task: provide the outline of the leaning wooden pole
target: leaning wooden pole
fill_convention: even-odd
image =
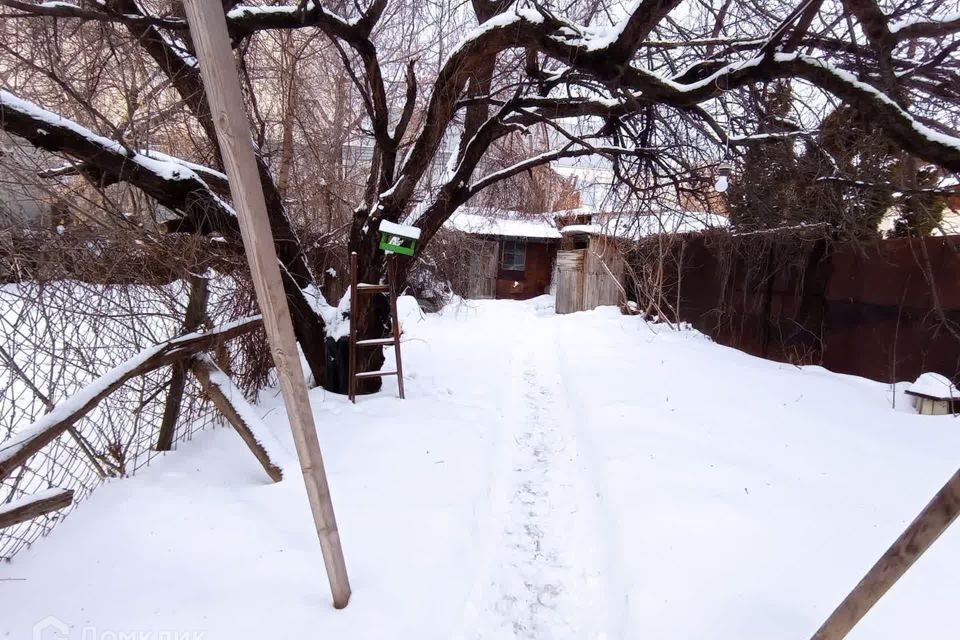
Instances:
[[[960,514],[960,470],[958,470],[942,488],[836,609],[813,636],[813,640],[842,640],[888,590],[893,586]]]
[[[244,246],[289,419],[321,547],[335,607],[342,608],[347,605],[351,593],[333,508],[306,386],[298,355],[258,170],[249,125],[244,110],[240,84],[231,47],[222,3],[216,0],[185,0],[184,6],[229,181],[231,193],[238,216]]]

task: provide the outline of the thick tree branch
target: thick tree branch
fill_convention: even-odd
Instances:
[[[38,148],[67,155],[80,163],[76,168],[96,184],[104,186],[124,181],[134,185],[163,205],[187,218],[195,217],[204,220],[209,229],[228,234],[237,233],[239,228],[232,210],[188,164],[171,159],[161,159],[129,149],[120,143],[103,137],[76,123],[22,100],[8,92],[0,90],[0,127],[10,133],[25,139]]]

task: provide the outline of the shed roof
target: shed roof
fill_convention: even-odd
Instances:
[[[601,235],[635,240],[660,234],[677,234],[694,233],[713,228],[725,228],[730,224],[727,217],[715,213],[682,211],[665,211],[654,213],[638,213],[634,212],[612,213],[599,213],[594,215],[591,224],[567,225],[560,230],[562,234],[586,233],[593,235]]]
[[[497,236],[545,239],[558,239],[562,237],[560,231],[556,228],[551,215],[532,217],[516,212],[500,210],[491,211],[469,207],[463,207],[456,212],[446,222],[444,227],[470,234]]]
[[[960,392],[957,388],[949,379],[942,375],[935,373],[928,372],[920,375],[915,382],[906,389],[906,393],[916,396],[942,400],[960,400]]]

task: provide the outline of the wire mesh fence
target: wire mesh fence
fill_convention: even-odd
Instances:
[[[11,436],[113,367],[119,365],[143,349],[179,335],[189,292],[184,279],[153,286],[138,284],[94,284],[73,280],[55,280],[44,282],[33,281],[0,285],[0,452]],[[0,530],[0,559],[8,560],[54,528],[68,513],[107,480],[131,476],[160,454],[155,448],[171,378],[171,367],[165,367],[131,380],[0,482],[0,507],[48,488],[72,489],[75,497],[71,507]],[[174,448],[201,430],[221,421],[192,378],[188,378],[177,422]],[[211,295],[204,324],[209,327],[241,316],[250,302],[237,294],[245,288],[231,277],[220,277],[210,281]],[[247,337],[245,345],[231,345],[217,359],[231,362],[230,368],[242,372],[250,369],[249,358],[240,355],[256,345],[257,337]]]

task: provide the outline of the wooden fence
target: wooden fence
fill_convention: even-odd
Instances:
[[[177,283],[161,287],[146,285],[97,285],[74,281],[25,282],[0,287],[0,414],[0,561],[9,559],[47,533],[108,478],[128,477],[150,463],[155,456],[219,420],[213,410],[215,405],[249,444],[259,430],[248,418],[257,414],[244,405],[243,393],[211,359],[199,359],[204,352],[215,354],[217,362],[249,389],[254,383],[260,317],[229,318],[246,307],[235,299],[236,280],[226,277],[204,284],[203,291],[213,290],[213,295],[194,297],[195,284]],[[280,469],[263,465],[271,479],[280,479]],[[264,453],[250,445],[263,463]]]
[[[960,237],[885,240],[866,245],[828,242],[821,237],[779,236],[762,239],[715,233],[679,238],[673,254],[683,259],[667,263],[683,264],[666,278],[667,296],[672,300],[680,283],[678,316],[721,343],[766,358],[798,364],[820,364],[834,371],[885,381],[913,380],[924,371],[934,371],[955,379],[960,369]]]

